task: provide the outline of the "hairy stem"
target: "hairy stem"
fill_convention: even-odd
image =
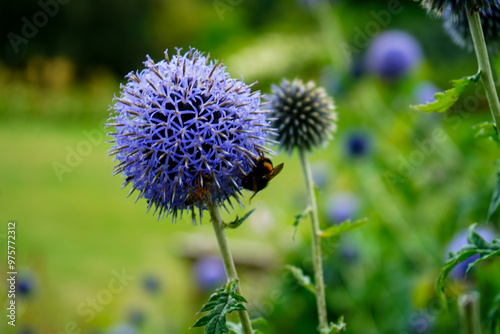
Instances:
[[[239,280],[238,276],[232,256],[226,237],[224,223],[221,217],[220,211],[218,206],[211,203],[207,203],[208,208],[211,216],[212,225],[215,233],[227,276],[229,282],[236,280]],[[246,311],[238,311],[244,334],[253,334],[253,331],[248,312]],[[238,282],[237,291],[238,295],[242,295],[240,285]]]
[[[308,195],[308,199],[310,210],[310,216],[312,232],[312,248],[314,272],[315,276],[316,296],[318,313],[319,325],[320,330],[328,327],[324,279],[321,248],[320,239],[320,230],[319,223],[316,200],[313,183],[311,169],[304,150],[299,150],[299,153]]]
[[[500,104],[493,78],[492,68],[490,62],[481,24],[480,16],[478,12],[471,13],[467,9],[467,16],[477,59],[480,71],[482,72],[481,76],[484,88],[485,88],[487,98],[494,121],[498,129],[500,118]],[[500,138],[500,131],[499,136]]]

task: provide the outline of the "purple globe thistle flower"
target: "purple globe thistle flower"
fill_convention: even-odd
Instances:
[[[226,280],[226,274],[225,270],[224,265],[221,259],[213,257],[205,257],[197,260],[194,267],[194,272],[196,280],[198,285],[202,291],[210,291],[219,286],[223,285]]]
[[[358,158],[366,156],[371,151],[371,146],[370,137],[366,134],[362,132],[352,132],[347,136],[345,144],[345,149],[348,156],[354,158]]]
[[[449,252],[457,251],[468,244],[467,240],[467,236],[468,230],[466,229],[455,235],[446,247],[445,260],[447,260]],[[466,272],[469,264],[472,263],[479,258],[479,254],[476,254],[463,261],[457,265],[450,271],[449,276],[456,279],[466,279]],[[496,237],[496,233],[492,230],[488,228],[484,227],[477,227],[475,230],[482,238],[489,242],[490,242]]]
[[[176,54],[170,59],[166,50],[164,60],[156,63],[148,56],[144,63],[145,69],[127,74],[128,82],[121,86],[120,96],[114,98],[115,103],[108,127],[114,127],[112,134],[114,145],[111,152],[117,162],[114,174],[122,173],[125,178],[124,186],[132,182],[131,195],[136,189],[140,192],[137,198],[147,198],[149,210],[154,205],[159,218],[163,215],[173,214],[173,221],[186,210],[198,207],[201,215],[207,200],[214,204],[225,206],[227,200],[232,207],[230,196],[240,202],[241,178],[251,170],[256,159],[265,152],[269,152],[265,147],[269,130],[265,112],[260,109],[260,95],[258,91],[252,93],[250,87],[242,81],[230,78],[223,65],[194,49],[184,54],[178,49]]]
[[[463,15],[466,10],[476,11],[482,13],[489,13],[492,9],[500,7],[500,0],[415,0],[421,2],[422,6],[431,14],[440,17],[446,10],[450,11],[452,15],[457,16]]]
[[[338,224],[343,222],[349,219],[353,219],[359,210],[359,199],[354,194],[350,193],[338,193],[331,196],[327,201],[327,205],[325,208],[325,214],[327,221],[331,224]]]
[[[272,108],[271,116],[273,120],[272,127],[278,129],[278,134],[277,138],[280,143],[279,147],[291,154],[294,148],[310,151],[315,147],[326,144],[326,142],[332,138],[332,134],[336,129],[337,114],[334,112],[335,108],[333,103],[333,99],[328,95],[323,87],[317,87],[313,80],[305,84],[301,80],[296,79],[291,82],[285,79],[283,79],[280,85],[272,85],[272,94],[266,97],[271,104]]]
[[[445,10],[442,16],[443,20],[443,26],[446,32],[451,38],[455,44],[470,51],[472,51],[474,47],[467,19],[465,12],[458,16],[452,14],[451,10]],[[494,7],[489,11],[480,13],[481,24],[487,46],[490,51],[498,51],[500,44],[500,7]]]
[[[420,45],[413,36],[403,31],[391,30],[379,34],[371,43],[365,56],[366,66],[368,71],[377,75],[384,80],[395,80],[410,72],[421,62],[422,56],[422,51]]]

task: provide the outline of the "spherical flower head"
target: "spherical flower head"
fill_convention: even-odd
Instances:
[[[225,270],[224,265],[221,259],[214,257],[204,257],[197,260],[195,264],[194,270],[196,279],[198,285],[202,291],[211,291],[215,288],[223,285],[226,279],[226,274]]]
[[[494,7],[500,8],[500,0],[416,0],[421,2],[422,6],[427,10],[429,14],[439,17],[447,10],[450,10],[451,14],[455,16],[459,16],[464,14],[468,10],[476,12],[485,13],[491,12]]]
[[[273,121],[272,126],[277,129],[277,139],[280,143],[279,147],[291,154],[294,148],[301,150],[310,151],[315,147],[326,144],[326,142],[332,138],[332,134],[336,129],[337,115],[332,98],[328,96],[324,88],[316,86],[314,82],[310,81],[305,84],[300,79],[295,79],[291,82],[285,79],[278,85],[272,85],[272,94],[267,96],[267,100],[271,103],[272,109],[270,116]]]
[[[479,254],[477,254],[472,256],[461,262],[457,265],[450,271],[449,276],[455,279],[467,279],[466,273],[468,266],[479,258]],[[447,261],[449,252],[454,252],[459,250],[468,244],[467,239],[468,230],[466,229],[458,233],[450,242],[446,248],[445,256]],[[482,238],[489,242],[490,242],[496,237],[496,233],[492,230],[488,228],[484,227],[477,227],[475,230]]]
[[[231,206],[230,196],[240,202],[241,177],[250,171],[256,159],[267,150],[265,146],[269,129],[265,113],[259,109],[261,102],[259,92],[251,92],[251,88],[242,81],[230,78],[224,67],[193,48],[183,55],[179,48],[171,60],[166,50],[164,60],[156,63],[148,56],[144,63],[145,69],[127,74],[128,82],[121,86],[120,96],[114,99],[115,103],[108,127],[114,127],[112,134],[114,145],[111,152],[117,162],[115,174],[121,173],[125,178],[124,186],[132,182],[132,191],[140,191],[138,197],[148,199],[148,211],[154,204],[158,217],[172,213],[174,219],[185,210],[198,208],[201,215],[208,203],[225,206],[228,201]]]
[[[371,43],[365,56],[366,67],[368,71],[378,76],[384,80],[391,81],[399,78],[407,74],[420,64],[422,57],[422,51],[419,43],[413,36],[403,31],[395,30],[389,30],[378,35]]]
[[[460,15],[454,15],[449,9],[444,11],[442,16],[443,20],[443,25],[446,32],[451,38],[455,44],[470,51],[473,51],[474,47],[467,19],[465,12]],[[500,44],[500,7],[492,7],[491,11],[480,13],[481,24],[487,47],[492,52],[499,50]]]

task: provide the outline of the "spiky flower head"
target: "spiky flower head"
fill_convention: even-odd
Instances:
[[[311,80],[305,84],[299,79],[295,79],[291,82],[285,79],[278,85],[272,85],[272,94],[267,96],[267,100],[271,103],[272,109],[270,116],[273,120],[272,127],[277,129],[278,134],[277,139],[280,143],[280,149],[286,150],[290,155],[294,148],[309,151],[313,148],[324,144],[332,138],[332,134],[336,129],[337,116],[332,98],[326,92],[324,88],[315,86],[317,85]]]
[[[468,10],[474,12],[486,13],[490,13],[492,9],[496,8],[500,8],[500,0],[415,0],[421,2],[422,6],[431,14],[440,17],[448,8],[453,16],[459,16],[464,14]]]
[[[117,162],[114,173],[125,176],[124,186],[132,182],[131,192],[139,191],[138,198],[147,198],[149,210],[153,205],[158,216],[172,214],[174,219],[185,210],[199,208],[200,216],[209,203],[232,206],[230,196],[240,202],[241,178],[250,171],[256,159],[267,150],[265,146],[269,130],[265,112],[260,110],[260,92],[251,92],[251,88],[242,81],[230,78],[223,65],[194,49],[183,54],[179,48],[170,60],[166,50],[164,60],[156,63],[148,56],[144,63],[145,69],[127,74],[128,82],[121,86],[120,96],[114,98],[115,103],[108,126],[116,129],[110,134],[113,138],[114,145],[110,153],[114,155]]]
[[[452,15],[451,11],[447,10],[442,15],[444,29],[454,42],[461,47],[466,49],[472,51],[474,47],[467,19],[465,12],[461,15]],[[483,32],[487,46],[490,51],[498,51],[500,47],[500,8],[495,7],[489,12],[479,13]]]

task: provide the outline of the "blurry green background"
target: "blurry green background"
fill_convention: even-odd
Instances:
[[[368,225],[324,246],[329,319],[344,315],[349,333],[458,333],[456,298],[461,291],[477,288],[482,294],[482,312],[485,317],[500,289],[498,262],[485,263],[469,279],[450,282],[449,311],[437,303],[434,284],[451,238],[472,222],[484,222],[496,179],[498,148],[492,141],[475,139],[472,125],[490,118],[483,92],[473,87],[466,95],[477,97],[472,109],[463,97],[447,116],[422,114],[408,107],[419,102],[417,90],[423,82],[432,82],[441,89],[449,88],[449,80],[477,72],[473,54],[455,47],[443,31],[440,21],[431,19],[415,2],[401,1],[398,11],[381,24],[374,16],[395,1],[350,1],[278,0],[162,1],[158,0],[49,2],[47,21],[14,47],[11,32],[22,37],[25,21],[43,20],[41,3],[25,0],[0,2],[0,25],[3,38],[0,45],[0,217],[1,333],[202,333],[202,329],[187,329],[198,319],[195,315],[209,295],[196,268],[205,257],[219,256],[212,229],[206,216],[202,226],[192,226],[190,216],[173,224],[168,217],[159,221],[145,210],[147,202],[126,197],[128,189],[121,190],[122,177],[110,175],[114,163],[107,155],[103,124],[113,97],[129,71],[141,68],[147,54],[160,61],[165,49],[194,47],[223,61],[231,75],[251,83],[264,94],[269,93],[271,83],[296,77],[317,80],[335,99],[339,117],[337,133],[333,142],[310,156],[319,186],[319,203],[323,228],[330,223],[328,211],[345,196],[356,202],[349,215],[354,219],[369,216]],[[246,208],[259,207],[248,222],[228,235],[252,316],[264,316],[270,323],[269,333],[313,333],[316,327],[315,299],[282,269],[290,262],[310,273],[309,225],[304,220],[294,237],[293,219],[305,206],[304,186],[297,156],[280,154],[273,161],[285,163],[285,169]],[[399,80],[388,82],[357,69],[372,37],[390,28],[406,31],[420,43],[424,57],[420,65]],[[14,329],[6,323],[6,234],[9,220],[17,222],[16,251],[18,273],[17,324]],[[369,153],[356,159],[345,153],[350,134],[361,133],[369,139]],[[344,46],[354,47],[361,37],[367,42],[348,58]],[[422,149],[435,132],[443,130],[444,139]],[[417,151],[424,157],[408,169],[406,163]],[[244,211],[239,210],[224,215],[228,221]],[[498,227],[498,218],[489,227]]]

